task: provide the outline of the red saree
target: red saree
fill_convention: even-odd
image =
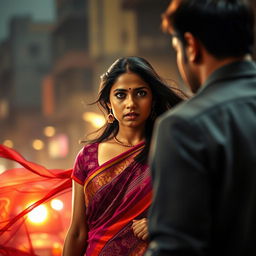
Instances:
[[[140,219],[147,216],[147,212],[151,202],[152,191],[150,175],[148,166],[135,161],[134,157],[140,153],[145,143],[141,143],[100,166],[98,164],[97,158],[98,142],[87,146],[81,151],[76,160],[72,177],[76,181],[84,186],[86,207],[86,217],[89,229],[86,256],[107,255],[125,256],[126,255],[143,255],[147,247],[147,242],[141,240],[135,237],[131,228],[132,220],[136,219]]]

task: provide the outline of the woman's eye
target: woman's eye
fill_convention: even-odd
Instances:
[[[122,99],[125,98],[125,93],[119,93],[121,92],[115,94],[115,95],[118,99]]]
[[[137,92],[137,94],[139,97],[143,97],[147,95],[147,92],[143,90],[141,90]]]

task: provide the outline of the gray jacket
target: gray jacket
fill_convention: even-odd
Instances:
[[[172,256],[181,255],[187,256],[198,255],[218,255],[247,256],[256,255],[256,65],[251,60],[229,64],[215,71],[208,79],[205,84],[193,98],[175,108],[162,116],[156,126],[151,151],[151,166],[153,179],[154,197],[149,218],[150,246],[146,255]]]

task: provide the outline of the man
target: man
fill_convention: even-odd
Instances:
[[[153,180],[154,196],[149,221],[150,245],[146,255],[175,256],[210,255],[243,256],[256,255],[256,65],[251,59],[251,55],[253,43],[254,22],[253,13],[248,5],[243,0],[172,0],[163,18],[163,25],[172,36],[172,44],[177,53],[177,62],[181,75],[190,88],[195,94],[192,98],[160,118],[156,127],[151,152],[151,164]]]

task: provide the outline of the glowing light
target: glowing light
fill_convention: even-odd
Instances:
[[[38,247],[43,247],[45,243],[45,241],[37,239],[38,240],[33,240],[33,246]]]
[[[28,212],[28,217],[29,221],[35,224],[40,224],[42,223],[47,219],[48,213],[46,206],[42,205],[40,205],[34,209],[29,213]]]
[[[42,150],[44,147],[44,142],[41,140],[37,139],[33,141],[32,145],[35,150]]]
[[[54,136],[56,131],[54,127],[52,126],[48,126],[44,128],[44,132],[45,136],[50,137]]]
[[[14,145],[12,140],[8,139],[6,139],[5,141],[4,139],[3,145],[7,146],[8,147],[13,148]]]
[[[55,210],[59,211],[62,210],[64,205],[62,201],[58,199],[54,199],[52,200],[51,201],[51,207]]]
[[[52,254],[53,256],[57,256],[61,255],[62,249],[62,247],[60,243],[56,242],[53,243]]]
[[[48,149],[49,155],[53,158],[66,157],[68,153],[69,148],[68,143],[69,143],[67,135],[63,134],[59,134],[55,136],[54,136],[49,140]]]
[[[61,244],[57,242],[54,242],[53,244],[53,248],[61,248]]]
[[[106,121],[104,117],[104,116],[101,115],[93,112],[85,112],[82,117],[84,121],[90,122],[95,128],[99,128],[103,126],[104,125]]]
[[[6,169],[6,166],[2,164],[0,164],[0,174],[4,173]]]

